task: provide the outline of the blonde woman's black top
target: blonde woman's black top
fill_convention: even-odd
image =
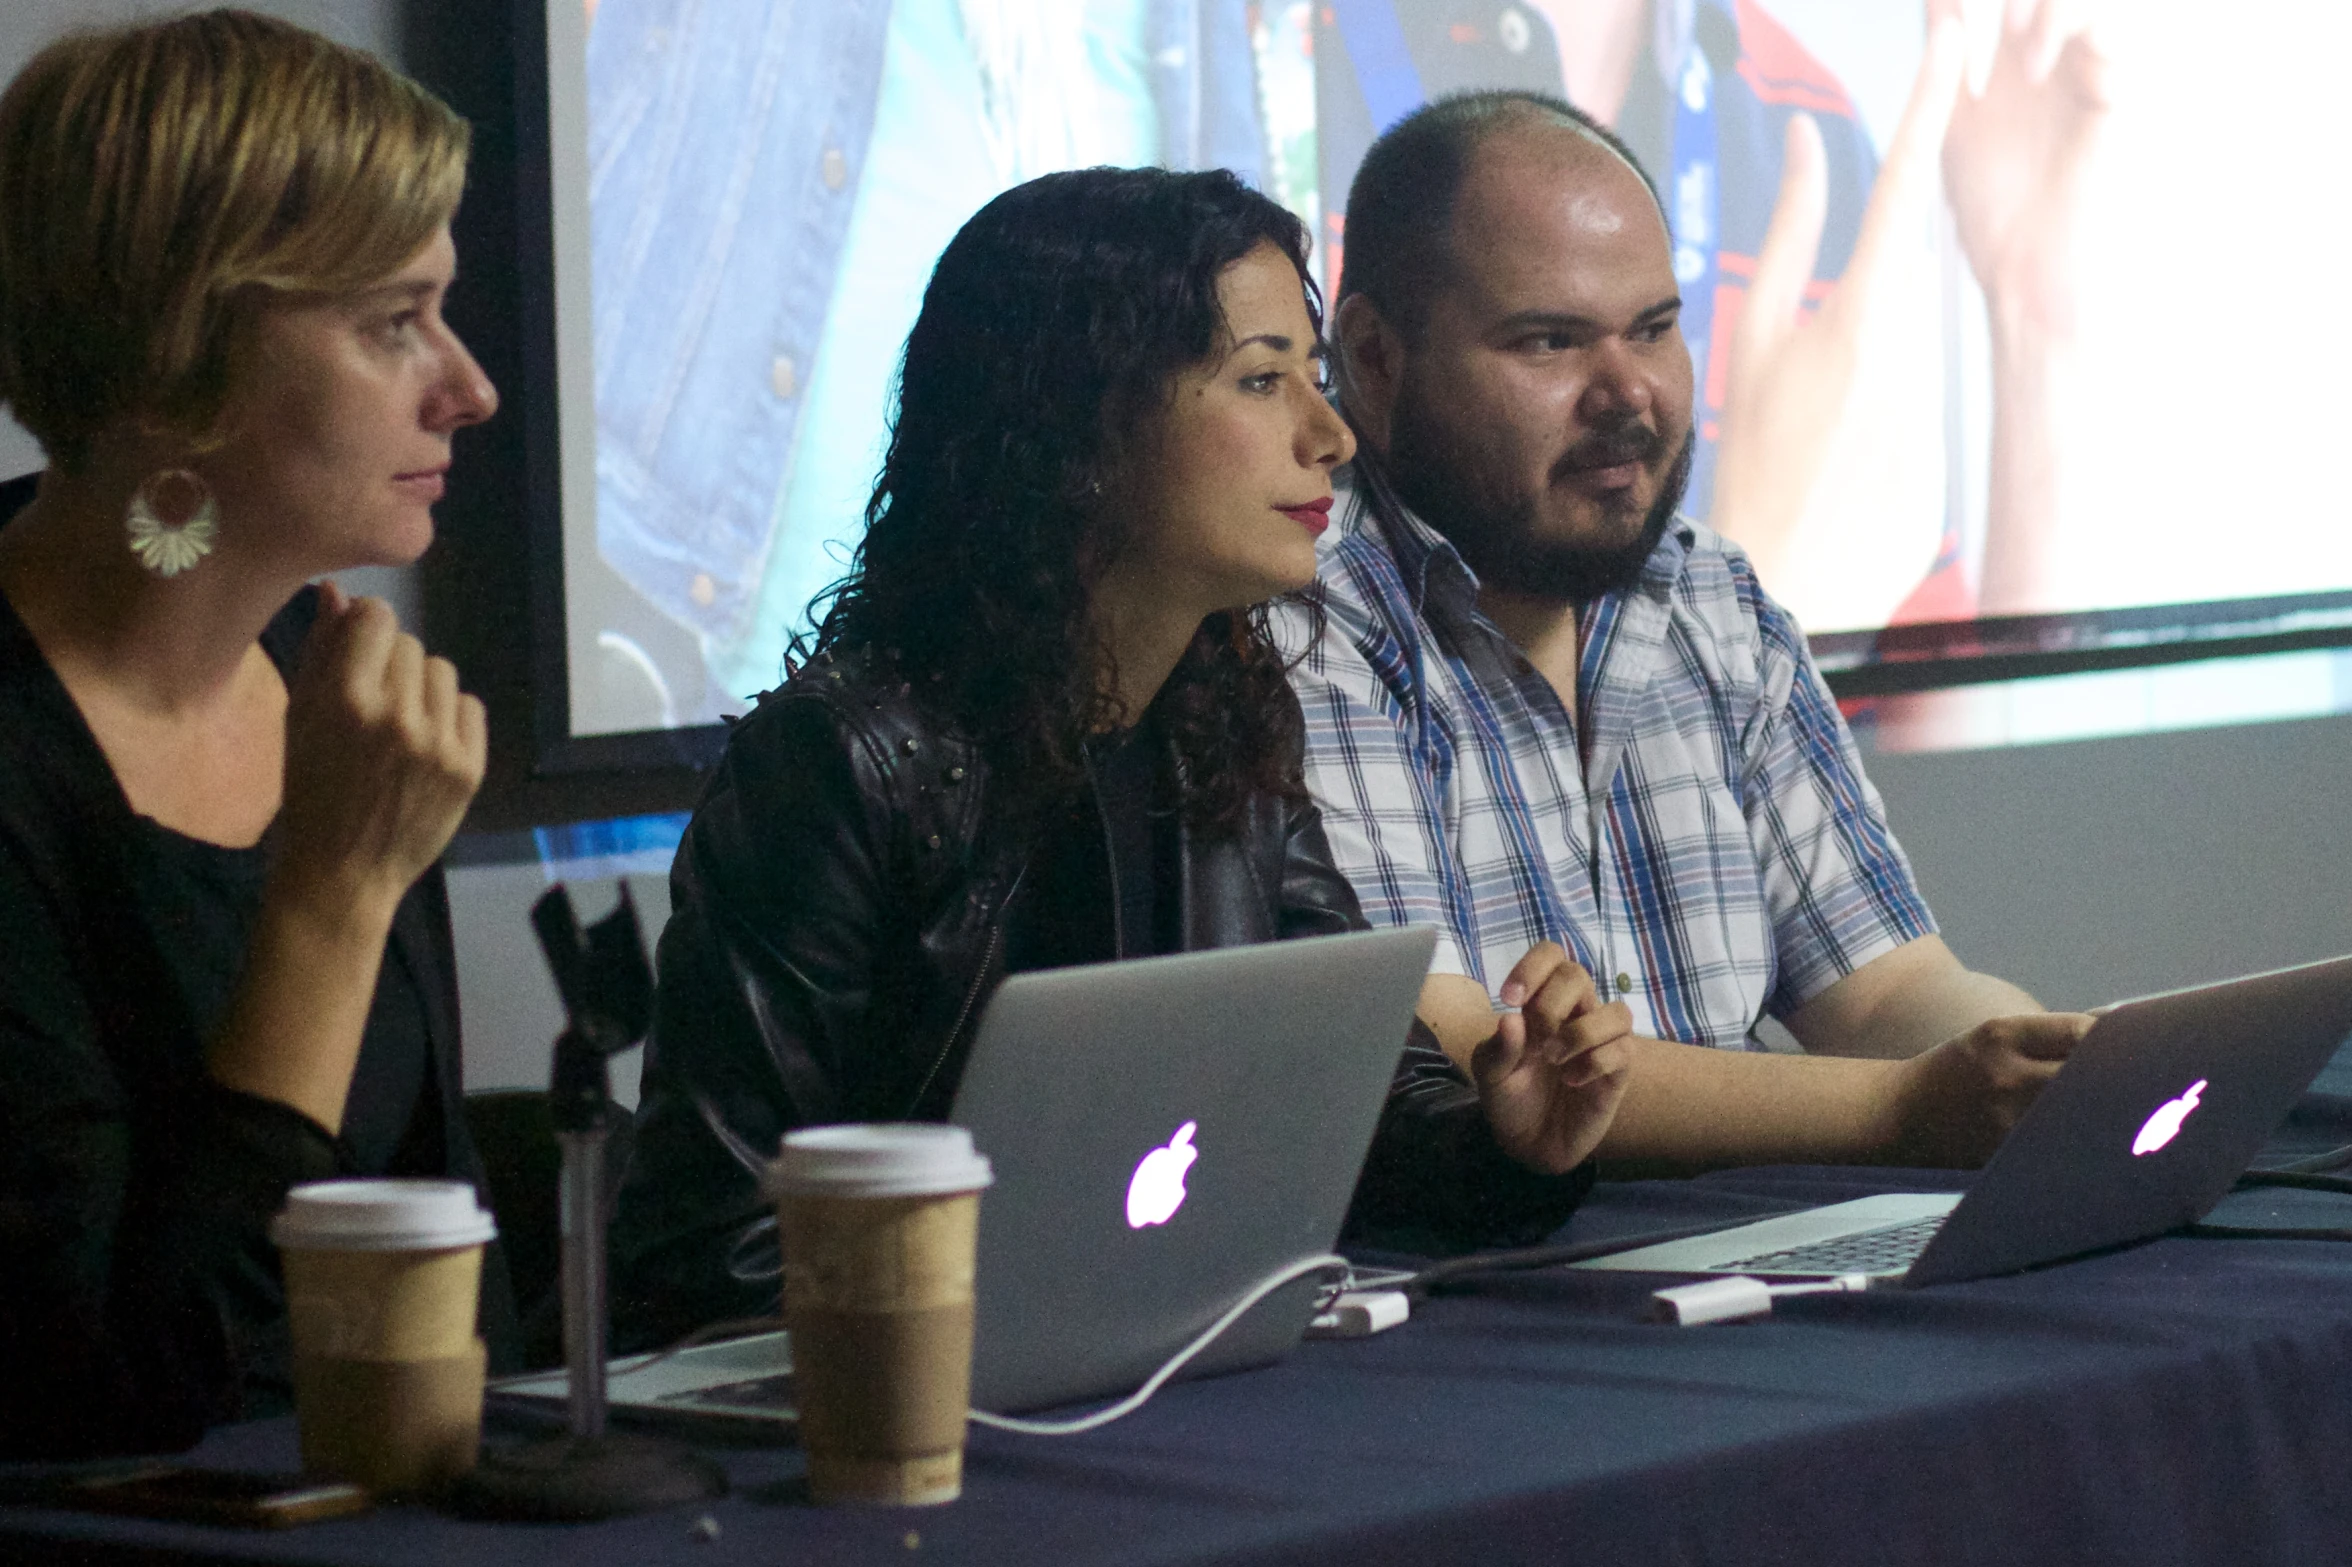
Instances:
[[[481,1177],[461,1113],[454,964],[443,879],[436,868],[401,903],[388,944],[340,1138],[284,1105],[223,1089],[202,1070],[201,1050],[235,990],[271,844],[236,850],[184,837],[133,811],[79,712],[12,608],[0,597],[0,1458],[54,1458],[187,1447],[212,1423],[284,1409],[288,1396],[283,1295],[265,1226],[294,1182],[353,1174]],[[288,673],[316,608],[307,589],[269,627],[263,646]],[[501,1351],[512,1332],[502,1268],[493,1263],[483,1326]],[[0,485],[0,517],[16,511],[9,490]]]

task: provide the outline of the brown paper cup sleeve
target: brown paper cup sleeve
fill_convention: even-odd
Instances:
[[[486,1355],[482,1340],[476,1339],[465,1355],[413,1361],[383,1361],[297,1356],[294,1368],[302,1457],[306,1471],[355,1482],[381,1494],[428,1491],[470,1472],[478,1456]]]

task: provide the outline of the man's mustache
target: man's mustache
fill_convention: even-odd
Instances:
[[[1578,472],[1621,465],[1630,462],[1651,466],[1665,450],[1665,439],[1662,433],[1644,424],[1633,423],[1618,428],[1596,432],[1571,447],[1554,465],[1550,478],[1556,481],[1565,479]]]

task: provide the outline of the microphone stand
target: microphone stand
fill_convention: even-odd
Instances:
[[[568,1421],[572,1436],[590,1439],[604,1435],[607,1405],[606,1376],[609,1300],[603,1218],[607,1211],[605,1153],[611,1130],[608,1057],[569,1027],[556,1043],[549,1110],[562,1157],[559,1193],[560,1275],[565,1354],[569,1374]]]
[[[548,1110],[562,1154],[560,1194],[561,1294],[568,1386],[566,1435],[487,1451],[459,1494],[464,1510],[492,1517],[546,1521],[594,1520],[716,1497],[728,1488],[722,1469],[682,1443],[649,1435],[607,1432],[606,1370],[609,1306],[606,1260],[607,1142],[622,1112],[610,1097],[610,1058],[637,1045],[651,1022],[652,977],[632,900],[624,882],[616,910],[583,933],[563,885],[554,886],[534,907],[532,919],[567,1009],[567,1026],[554,1045]]]

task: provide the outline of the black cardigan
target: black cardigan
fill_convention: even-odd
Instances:
[[[349,1173],[348,1157],[334,1136],[290,1107],[223,1089],[202,1072],[199,1028],[166,971],[158,932],[141,916],[122,857],[138,826],[94,738],[15,613],[0,600],[0,1201],[0,1457],[48,1458],[185,1448],[218,1421],[268,1410],[286,1390],[282,1287],[264,1228],[292,1183]],[[463,1121],[454,958],[443,877],[436,867],[398,906],[386,962],[404,964],[423,998],[431,1071],[425,1092],[439,1098],[443,1171],[480,1184],[480,1166]],[[493,1252],[485,1272],[483,1326],[501,1363],[514,1335],[502,1264]],[[308,590],[273,622],[263,644],[287,669],[316,608]],[[30,499],[28,482],[0,486],[0,519]]]

